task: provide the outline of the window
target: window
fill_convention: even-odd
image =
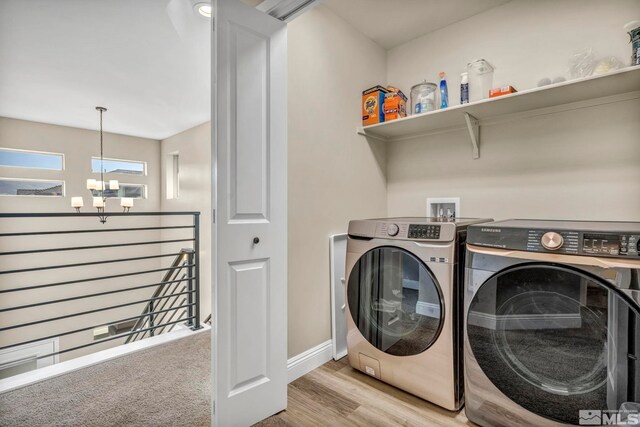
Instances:
[[[0,195],[7,196],[47,196],[60,197],[64,196],[64,181],[54,180],[19,179],[5,178],[0,178]]]
[[[134,161],[130,160],[110,159],[105,158],[102,163],[104,169],[103,173],[110,173],[134,175],[139,175],[143,176],[146,175],[146,162]],[[100,158],[92,157],[92,173],[101,173],[101,163]]]
[[[50,355],[59,351],[59,339],[57,337],[18,346],[0,351],[0,379],[4,379],[12,376],[55,364],[59,362],[58,354]],[[41,357],[41,356],[51,355],[47,357]]]
[[[103,326],[94,329],[93,332],[94,341],[101,340],[108,337],[127,333],[132,331],[136,327],[137,319],[127,321]]]
[[[179,199],[179,153],[172,153],[167,156],[166,163],[166,199]]]
[[[108,188],[105,189],[103,194],[105,198],[117,198],[126,197],[139,199],[143,199],[147,197],[147,190],[146,185],[142,184],[133,184],[119,183],[119,189],[115,190],[112,190]],[[94,197],[99,197],[100,193],[96,190],[92,191]],[[107,183],[108,186],[108,180]]]
[[[60,171],[64,169],[64,154],[30,151],[5,148],[0,148],[0,166],[15,167],[38,169],[58,170]]]

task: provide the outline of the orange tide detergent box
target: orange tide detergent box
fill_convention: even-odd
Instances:
[[[509,84],[508,86],[504,86],[490,90],[489,95],[490,98],[492,98],[517,92],[517,90],[511,86]]]
[[[407,115],[406,106],[407,100],[406,96],[400,90],[396,88],[391,86],[387,86],[387,92],[385,96],[384,106],[383,108],[385,117],[385,121],[389,121],[408,116]]]
[[[365,126],[384,122],[385,118],[383,106],[384,106],[385,96],[388,91],[383,87],[378,85],[363,91],[362,98],[362,121]]]

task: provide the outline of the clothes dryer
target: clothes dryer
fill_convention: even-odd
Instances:
[[[348,233],[346,266],[347,282],[347,345],[350,364],[356,369],[450,410],[459,409],[463,402],[462,363],[462,285],[467,225],[490,221],[485,219],[391,218],[350,221]]]
[[[464,350],[466,415],[472,421],[483,426],[537,426],[591,425],[640,423],[640,243],[640,223],[508,220],[470,227],[468,231],[465,288],[465,337]]]

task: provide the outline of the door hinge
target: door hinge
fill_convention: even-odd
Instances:
[[[212,408],[212,413],[215,414],[216,408],[216,403],[217,402],[213,401]]]
[[[212,216],[212,220],[215,225],[216,222],[216,209],[213,209]]]

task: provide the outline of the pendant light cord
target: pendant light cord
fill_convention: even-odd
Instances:
[[[104,185],[105,187],[104,178],[103,157],[103,112],[101,109],[100,114],[100,145],[101,167],[101,196],[104,201]]]
[[[103,107],[95,107],[100,113],[100,168],[101,186],[100,195],[104,203],[105,200],[104,193],[105,182],[104,181],[103,153],[103,113],[107,109]]]

